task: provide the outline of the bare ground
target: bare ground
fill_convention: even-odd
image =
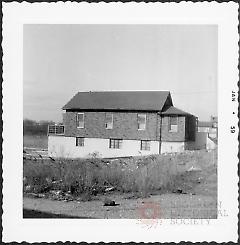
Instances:
[[[119,219],[144,219],[149,218],[155,219],[159,218],[168,219],[217,219],[217,169],[215,164],[202,162],[197,161],[199,166],[200,162],[202,165],[207,164],[202,171],[183,171],[182,174],[178,174],[174,179],[173,185],[168,186],[166,192],[162,193],[157,191],[148,193],[149,197],[145,198],[137,198],[136,193],[130,192],[129,194],[116,191],[103,194],[99,194],[90,201],[72,200],[74,201],[60,201],[43,198],[32,198],[25,196],[23,200],[23,218],[76,218]],[[117,206],[103,206],[106,197],[116,202]]]
[[[24,198],[24,205],[23,205],[25,212],[32,211],[32,218],[38,218],[35,211],[52,214],[52,218],[64,218],[68,217],[79,218],[96,218],[101,219],[105,218],[114,219],[118,219],[122,218],[129,219],[158,218],[168,219],[171,218],[207,218],[212,219],[217,218],[217,202],[216,197],[205,195],[177,194],[171,194],[155,195],[145,199],[137,198],[139,199],[128,199],[127,196],[113,194],[108,197],[114,200],[119,205],[115,206],[104,206],[103,201],[104,197],[101,197],[100,200],[96,200],[85,202],[74,201],[70,202],[57,201],[40,198]],[[26,218],[31,218],[29,216],[25,215]]]

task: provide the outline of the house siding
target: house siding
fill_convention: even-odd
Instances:
[[[113,129],[105,129],[105,112],[84,112],[84,128],[81,129],[77,128],[76,121],[76,116],[77,112],[66,112],[63,117],[63,121],[65,126],[65,136],[75,136],[93,138],[115,138],[137,140],[158,140],[158,133],[157,122],[157,113],[144,113],[147,115],[146,130],[137,130],[137,112],[113,112]]]
[[[196,117],[192,116],[188,116],[187,118],[186,116],[185,131],[185,137],[187,141],[195,141],[196,133],[197,130],[196,125]]]
[[[171,142],[181,142],[185,141],[185,117],[183,116],[178,116],[178,131],[176,132],[169,132],[169,116],[165,116],[163,117],[162,118],[162,122],[161,139],[162,141]]]
[[[181,152],[185,150],[185,142],[162,142],[161,145],[161,155],[162,153],[177,152]]]
[[[48,138],[49,142],[48,147],[48,153],[50,157],[76,158],[80,157],[85,158],[91,157],[94,153],[99,157],[109,158],[116,157],[136,156],[140,156],[152,154],[159,154],[159,141],[150,141],[150,151],[145,151],[140,149],[141,141],[137,140],[123,140],[121,149],[115,149],[109,148],[109,139],[97,138],[85,138],[83,147],[76,146],[76,141],[74,137],[58,136],[49,136]]]

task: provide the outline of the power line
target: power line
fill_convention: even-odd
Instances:
[[[182,93],[175,92],[171,92],[171,94],[182,95],[183,95],[190,94],[188,95],[195,94],[206,94],[213,93],[217,93],[217,91],[199,91],[197,92],[180,92]]]

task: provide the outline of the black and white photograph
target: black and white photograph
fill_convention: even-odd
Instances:
[[[33,24],[23,26],[23,117],[23,174],[24,182],[23,217],[27,218],[60,216],[94,218],[142,218],[141,215],[151,218],[155,214],[144,204],[150,202],[161,206],[161,216],[152,218],[217,218],[217,146],[218,142],[217,91],[217,25],[211,25],[41,25]],[[36,200],[35,195],[42,198]]]
[[[221,163],[223,149],[224,131],[237,142],[237,125],[232,119],[237,120],[237,91],[234,86],[229,88],[228,100],[231,107],[228,114],[222,115],[224,101],[220,91],[224,89],[220,71],[223,67],[219,58],[222,54],[220,37],[222,30],[220,25],[214,21],[199,23],[175,23],[171,21],[162,23],[109,23],[90,23],[25,21],[21,25],[22,64],[21,69],[22,81],[19,86],[21,93],[21,111],[19,118],[18,148],[22,151],[17,155],[19,168],[18,177],[20,188],[19,218],[24,222],[51,224],[47,222],[67,222],[72,225],[76,222],[115,222],[129,221],[142,230],[165,230],[164,225],[185,230],[190,227],[206,229],[227,218],[233,210],[227,209],[222,196],[221,187],[224,172]],[[231,169],[231,160],[223,163]],[[223,116],[231,125],[224,126]],[[225,181],[229,181],[230,176],[226,174]]]

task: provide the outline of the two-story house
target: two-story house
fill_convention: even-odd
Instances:
[[[171,95],[169,91],[105,91],[103,92],[78,92],[62,109],[66,111],[63,115],[63,125],[57,125],[49,126],[48,139],[48,151],[50,156],[59,157],[68,157],[72,158],[81,157],[87,157],[97,153],[98,156],[107,158],[114,157],[136,156],[140,155],[159,154],[166,152],[176,152],[185,150],[193,146],[195,138],[196,126],[196,117],[173,106]]]

